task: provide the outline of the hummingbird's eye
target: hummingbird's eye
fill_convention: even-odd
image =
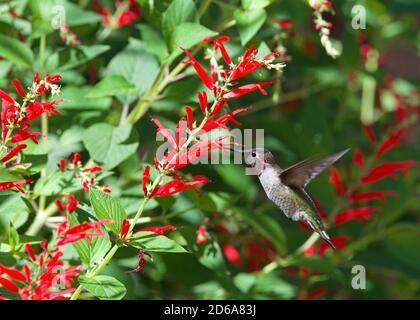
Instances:
[[[252,152],[251,155],[252,157],[256,157],[256,153],[254,152]]]

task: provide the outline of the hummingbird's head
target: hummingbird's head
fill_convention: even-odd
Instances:
[[[254,148],[256,149],[244,150],[243,152],[245,165],[248,167],[255,168],[259,168],[259,170],[262,170],[268,164],[275,164],[275,160],[274,157],[270,151],[266,149],[260,148]]]

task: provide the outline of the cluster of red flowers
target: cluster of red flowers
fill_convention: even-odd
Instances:
[[[155,167],[160,171],[161,175],[173,176],[177,177],[164,185],[152,185],[148,184],[150,177],[150,167],[146,167],[143,174],[143,190],[146,197],[165,196],[177,193],[187,188],[192,188],[196,190],[195,185],[209,182],[204,176],[195,176],[191,182],[185,182],[174,170],[179,169],[193,162],[203,156],[208,156],[210,151],[216,149],[222,150],[227,146],[233,146],[235,142],[224,140],[230,140],[231,136],[223,136],[207,140],[197,139],[198,135],[207,133],[217,128],[226,128],[227,122],[240,123],[233,117],[239,113],[247,110],[243,108],[237,109],[230,113],[221,116],[217,116],[230,99],[236,98],[256,90],[262,93],[267,94],[263,87],[274,82],[270,81],[248,84],[237,86],[239,79],[263,67],[268,69],[281,68],[282,64],[274,64],[273,60],[278,53],[272,53],[261,58],[257,58],[258,51],[252,46],[240,57],[238,63],[235,64],[223,44],[230,39],[224,36],[216,39],[207,38],[202,41],[211,45],[205,58],[210,59],[210,75],[188,50],[182,48],[188,58],[185,63],[192,66],[201,80],[214,96],[214,102],[209,107],[207,93],[203,91],[198,93],[199,106],[204,117],[200,122],[195,122],[193,118],[193,110],[189,105],[185,109],[187,120],[183,116],[176,127],[176,133],[175,138],[158,119],[152,118],[158,129],[157,133],[163,135],[170,147],[168,151],[155,162]],[[227,67],[220,64],[216,56],[219,51]]]
[[[19,81],[15,79],[12,82],[23,102],[20,104],[6,92],[0,89],[0,96],[2,100],[1,121],[0,163],[0,167],[9,169],[23,165],[20,161],[20,152],[28,146],[23,141],[30,139],[35,143],[38,143],[38,137],[43,135],[39,132],[33,132],[29,131],[31,124],[30,122],[44,114],[50,116],[53,114],[61,114],[55,107],[63,100],[57,100],[46,102],[42,102],[36,99],[46,92],[51,92],[52,96],[60,94],[60,87],[55,83],[61,79],[61,75],[46,75],[44,79],[40,79],[37,72],[34,78],[31,86],[27,93],[22,87]],[[20,180],[0,183],[0,191],[15,187],[24,192],[20,185],[31,181],[24,179]]]
[[[73,173],[74,177],[79,180],[85,192],[89,192],[89,188],[97,188],[107,193],[111,192],[109,184],[105,184],[104,186],[100,186],[97,179],[96,175],[104,171],[101,166],[95,165],[88,167],[84,166],[81,161],[81,157],[79,153],[71,153],[67,159],[61,158],[58,163],[58,167],[63,171],[69,171]]]
[[[53,300],[66,299],[75,289],[71,287],[75,277],[79,275],[80,266],[75,266],[65,267],[65,263],[61,259],[64,253],[57,248],[50,251],[47,242],[43,241],[41,244],[42,252],[37,256],[35,255],[31,244],[27,243],[25,247],[27,254],[28,263],[23,265],[23,270],[19,270],[14,268],[10,268],[0,264],[0,285],[10,292],[15,294],[19,294],[22,300]],[[0,300],[5,300],[7,299],[0,295]]]
[[[112,14],[109,8],[100,6],[99,0],[94,0],[93,3],[94,8],[102,17],[102,24],[105,26],[110,26],[114,28],[119,28],[131,23],[141,16],[141,12],[140,8],[138,5],[136,0],[116,0],[114,1],[116,9],[114,14]]]

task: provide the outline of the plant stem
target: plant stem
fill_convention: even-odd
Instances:
[[[45,210],[46,206],[46,197],[41,195],[39,199],[39,203],[37,215],[31,227],[28,231],[28,235],[35,235],[41,228],[44,222],[47,217],[44,218],[45,215],[49,213]],[[46,35],[41,35],[40,39],[39,56],[39,60],[40,70],[42,74],[45,72],[45,59],[46,39]],[[45,139],[48,139],[48,118],[47,114],[43,113],[41,115],[41,131]],[[40,173],[41,178],[46,175],[46,168],[43,168]],[[45,97],[43,95],[41,99],[43,103],[45,101]]]
[[[36,216],[34,220],[26,232],[26,235],[33,236],[35,236],[40,230],[44,224],[46,220],[56,212],[56,206],[54,202],[53,202],[44,210],[38,209],[37,215]],[[43,206],[45,209],[45,202],[46,198],[45,196],[41,196],[39,206]]]

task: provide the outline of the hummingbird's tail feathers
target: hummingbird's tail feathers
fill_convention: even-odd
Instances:
[[[285,170],[281,172],[280,177],[283,183],[289,186],[297,188],[304,188],[309,182],[339,159],[351,149],[346,149],[321,160],[315,159],[317,158],[312,158],[301,161]]]
[[[320,235],[323,240],[327,242],[329,246],[333,249],[337,249],[331,240],[331,239],[324,229],[324,228],[321,221],[318,221],[318,223],[312,221],[308,219],[306,221],[312,229]]]
[[[335,246],[328,235],[323,229],[320,233],[319,231],[319,233],[323,239],[323,240],[327,242],[330,247],[335,250],[336,248]]]

